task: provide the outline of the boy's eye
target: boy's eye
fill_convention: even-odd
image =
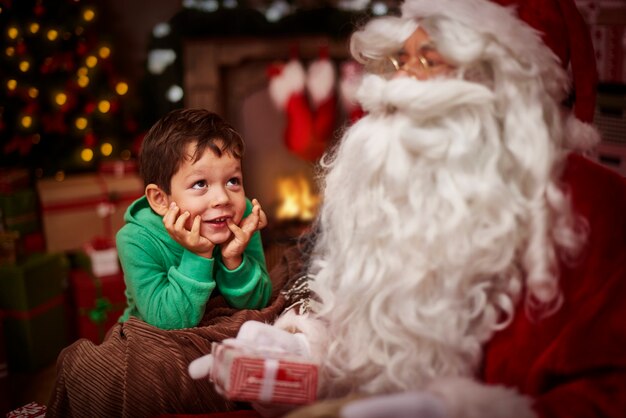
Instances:
[[[237,177],[232,177],[234,178],[229,179],[227,183],[228,186],[237,186],[241,184],[241,180]]]
[[[202,189],[206,187],[206,183],[204,180],[200,180],[196,182],[195,182],[192,187],[194,189]]]

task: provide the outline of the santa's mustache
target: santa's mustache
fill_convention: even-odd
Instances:
[[[475,105],[488,106],[494,102],[495,96],[491,90],[482,84],[455,78],[437,78],[423,81],[408,77],[401,77],[390,79],[371,74],[365,76],[357,93],[357,98],[363,108],[372,115],[387,114],[399,112],[404,113],[414,120],[425,120],[442,116],[458,108]]]

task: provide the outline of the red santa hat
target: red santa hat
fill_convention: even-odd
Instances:
[[[421,17],[437,14],[453,17],[473,27],[478,27],[483,32],[490,32],[496,35],[500,42],[510,45],[521,54],[531,46],[523,45],[525,36],[520,39],[518,30],[514,29],[518,25],[510,21],[511,17],[509,13],[503,13],[493,8],[495,4],[514,9],[520,18],[539,33],[543,41],[560,60],[564,68],[571,70],[572,86],[572,115],[567,119],[566,130],[567,145],[572,148],[585,149],[593,147],[600,139],[598,132],[591,124],[594,116],[596,99],[596,86],[598,79],[595,57],[591,38],[587,25],[579,12],[574,0],[479,0],[470,1],[440,0],[435,2],[418,0],[406,2],[403,7],[403,16]]]

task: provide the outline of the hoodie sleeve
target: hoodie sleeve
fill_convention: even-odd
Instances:
[[[228,270],[221,261],[216,266],[216,278],[217,286],[220,292],[231,306],[241,309],[260,309],[266,306],[269,301],[271,295],[272,287],[266,265],[260,232],[256,231],[252,236],[243,254],[242,263],[235,270]],[[248,216],[251,212],[252,206],[251,202],[247,199],[247,206],[244,216]]]
[[[120,261],[123,267],[130,306],[134,305],[136,311],[129,314],[138,316],[147,323],[163,329],[176,329],[196,326],[203,316],[206,304],[216,284],[213,278],[214,260],[205,258],[184,250],[180,262],[173,264],[167,261],[170,255],[147,234],[128,224],[117,233],[117,244]]]

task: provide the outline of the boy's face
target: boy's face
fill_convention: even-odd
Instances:
[[[191,229],[194,218],[199,214],[201,221],[200,234],[215,244],[222,244],[230,238],[231,232],[226,223],[226,218],[231,218],[235,224],[239,224],[244,214],[246,207],[245,195],[242,180],[241,161],[225,151],[220,158],[207,147],[200,158],[194,164],[192,157],[196,148],[196,142],[188,144],[186,151],[187,156],[171,180],[171,193],[168,197],[168,203],[175,202],[180,208],[180,214],[188,211],[191,215],[186,224],[186,229]],[[221,142],[217,140],[216,145],[221,146]]]

